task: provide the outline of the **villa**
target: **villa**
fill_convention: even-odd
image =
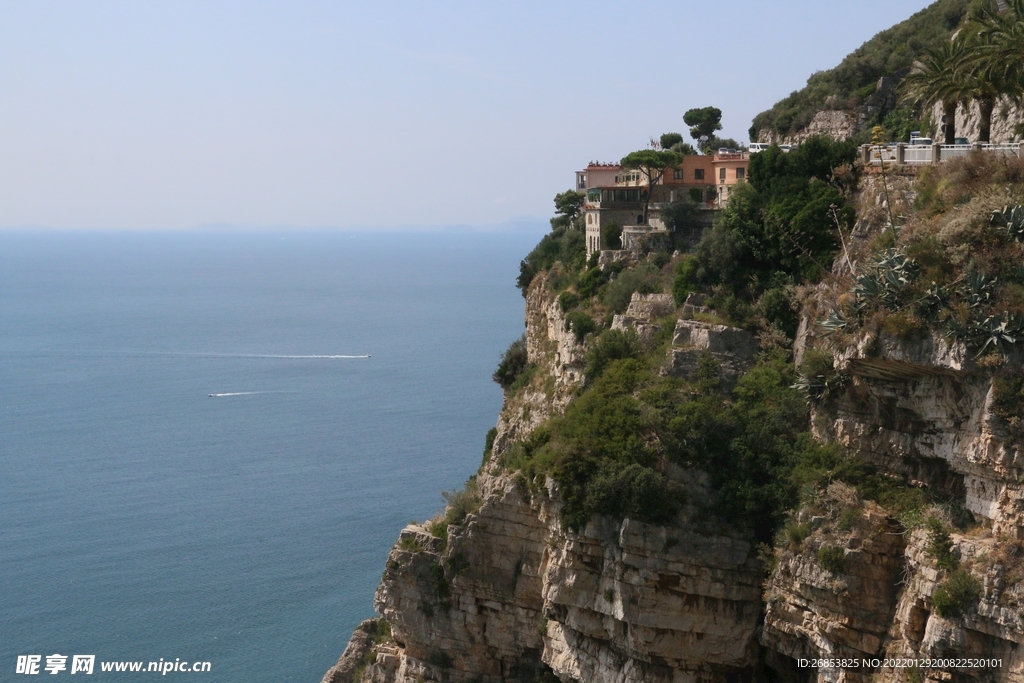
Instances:
[[[583,214],[585,223],[587,257],[606,246],[601,235],[607,235],[607,228],[613,224],[622,228],[623,247],[627,248],[639,239],[668,231],[660,216],[662,206],[678,200],[689,199],[709,209],[721,208],[727,204],[729,195],[737,183],[745,182],[749,157],[749,152],[723,149],[712,155],[686,155],[677,167],[667,169],[659,182],[651,189],[642,174],[635,170],[625,169],[619,164],[591,162],[585,169],[576,172],[576,189],[587,194]],[[643,208],[648,192],[652,192],[646,225],[643,220]]]

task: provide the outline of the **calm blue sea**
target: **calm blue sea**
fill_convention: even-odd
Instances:
[[[100,673],[100,660],[210,660],[211,674],[168,673],[168,678],[208,681],[317,682],[341,652],[355,624],[373,614],[372,598],[389,549],[405,522],[429,517],[441,507],[440,491],[460,485],[479,465],[485,435],[500,411],[501,390],[489,380],[501,351],[522,332],[522,298],[513,285],[519,261],[540,237],[538,232],[438,233],[0,234],[0,680],[14,680],[17,655],[94,654],[98,664],[91,680],[151,680],[154,674]]]

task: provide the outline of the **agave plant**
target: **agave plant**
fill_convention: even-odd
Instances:
[[[826,333],[831,333],[847,327],[849,323],[847,319],[837,310],[832,310],[825,319],[818,321],[818,325],[826,330]]]
[[[997,319],[990,316],[976,325],[977,337],[979,341],[984,340],[978,352],[978,356],[982,355],[989,347],[997,348],[1005,354],[1005,346],[1015,344],[1024,328],[1024,322],[1018,316],[1014,316],[1004,313],[1001,319]]]
[[[859,277],[852,291],[856,295],[860,309],[869,301],[878,300],[887,305],[892,305],[896,303],[900,290],[910,282],[916,269],[916,262],[902,253],[895,249],[887,249],[873,265],[872,272]]]
[[[972,309],[977,309],[990,303],[998,281],[998,277],[989,277],[982,273],[977,271],[973,271],[968,274],[967,279],[963,285],[959,288],[959,292],[964,299]]]
[[[991,215],[990,223],[1009,237],[1019,242],[1024,241],[1024,206],[1020,205],[1012,206],[1005,206],[1000,210],[993,211]]]

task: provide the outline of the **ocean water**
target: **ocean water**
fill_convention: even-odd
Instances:
[[[501,351],[523,331],[522,298],[513,285],[519,261],[540,237],[534,232],[438,233],[0,234],[0,680],[14,680],[17,655],[93,654],[97,661],[91,680],[149,680],[154,673],[101,673],[101,661],[210,661],[210,673],[167,673],[170,678],[209,681],[316,682],[340,654],[355,624],[373,614],[372,597],[390,547],[404,523],[429,517],[442,506],[440,492],[460,485],[479,465],[484,439],[500,408],[501,390],[489,380]]]

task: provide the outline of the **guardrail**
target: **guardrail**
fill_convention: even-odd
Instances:
[[[861,157],[864,164],[870,166],[878,166],[882,164],[913,165],[926,165],[944,162],[954,158],[966,156],[974,152],[978,152],[1014,156],[1024,159],[1024,143],[1010,143],[959,145],[934,144],[930,145],[910,145],[902,142],[892,145],[862,145],[861,150]]]

